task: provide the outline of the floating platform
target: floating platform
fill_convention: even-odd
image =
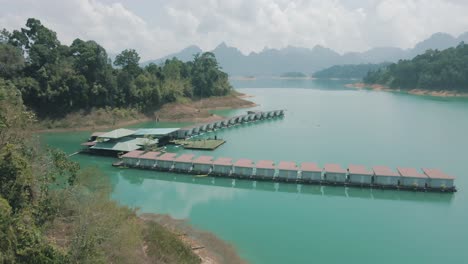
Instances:
[[[179,139],[183,139],[198,135],[205,132],[224,128],[243,124],[253,122],[269,119],[278,118],[284,116],[285,110],[274,110],[270,111],[248,111],[247,114],[231,117],[225,119],[212,122],[208,123],[202,123],[193,125],[186,127],[180,129],[175,132],[174,136]]]
[[[180,139],[178,140],[174,140],[170,142],[171,144],[180,145],[186,149],[205,150],[214,150],[226,142],[225,140],[219,139],[204,139],[190,140]]]
[[[177,154],[173,153],[166,153],[159,156],[159,152],[152,152],[132,151],[122,156],[122,161],[112,164],[133,168],[175,172],[185,174],[205,175],[261,181],[267,181],[336,186],[344,186],[364,188],[404,190],[430,192],[456,192],[457,190],[454,184],[455,177],[448,175],[437,169],[422,168],[422,173],[413,168],[397,168],[398,173],[385,166],[376,166],[371,170],[361,165],[350,165],[346,170],[337,164],[326,164],[322,170],[317,164],[310,162],[304,162],[299,166],[293,161],[282,161],[276,166],[272,160],[261,160],[256,163],[247,159],[240,159],[235,162],[230,158],[219,158],[215,160],[210,156],[200,156],[196,158],[191,154],[184,154],[176,158]],[[149,159],[153,161],[149,164],[144,161]]]

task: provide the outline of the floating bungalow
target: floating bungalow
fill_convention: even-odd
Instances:
[[[241,177],[251,177],[254,173],[254,165],[252,160],[246,159],[240,159],[235,162],[233,168],[233,174],[238,176]]]
[[[228,176],[230,175],[233,168],[232,158],[219,158],[213,162],[213,173],[219,175],[224,175]]]
[[[193,171],[197,173],[210,173],[212,168],[213,158],[212,156],[200,156],[193,161]]]
[[[157,157],[162,153],[158,152],[154,152],[150,151],[145,153],[140,156],[139,157],[140,162],[140,166],[150,168],[154,168],[157,164],[156,165]]]
[[[322,180],[322,170],[316,163],[308,162],[303,162],[300,167],[301,173],[301,179],[304,181],[314,181],[318,182]]]
[[[286,161],[282,161],[278,164],[277,169],[278,167],[278,178],[280,179],[289,180],[293,180],[293,181],[297,180],[298,176],[298,168],[295,162]]]
[[[325,170],[324,179],[326,182],[337,183],[342,183],[346,182],[347,178],[346,172],[340,165],[336,164],[326,164],[325,166]]]
[[[373,178],[373,173],[370,169],[369,171],[365,166],[359,165],[350,165],[348,168],[349,178],[349,182],[353,184],[358,184],[363,185],[367,184],[368,185],[372,184]]]
[[[177,171],[185,172],[186,171],[191,171],[192,168],[194,155],[192,154],[183,154],[175,159],[174,162],[174,170]]]
[[[157,166],[159,169],[166,170],[171,170],[174,164],[174,162],[176,155],[175,153],[164,153],[164,154],[156,158],[157,162]]]
[[[233,163],[232,158],[219,158],[213,161],[213,156],[200,156],[194,159],[194,154],[184,154],[176,158],[176,153],[166,153],[162,155],[158,152],[146,152],[139,150],[135,150],[121,156],[122,161],[112,164],[116,166],[124,166],[165,171],[173,170],[180,173],[193,173],[227,177],[260,179],[274,181],[284,181],[317,184],[330,184],[346,186],[366,186],[372,188],[386,188],[406,190],[455,192],[454,177],[448,175],[437,169],[422,169],[423,174],[412,168],[397,168],[398,174],[386,166],[374,166],[372,171],[361,165],[351,165],[346,170],[337,164],[328,164],[324,166],[324,175],[322,180],[322,170],[317,164],[310,162],[303,162],[299,169],[294,162],[280,162],[276,168],[272,160],[260,160],[255,165],[250,159],[240,159]]]
[[[452,188],[454,187],[454,181],[455,177],[448,175],[437,169],[433,169],[423,168],[422,170],[425,175],[429,178],[429,187],[434,188],[439,188],[443,189]]]
[[[384,186],[399,186],[400,184],[400,175],[396,172],[385,166],[375,166],[373,167],[374,175],[374,184]]]
[[[275,173],[276,169],[274,165],[274,162],[270,160],[261,160],[256,163],[256,169],[255,176],[258,178],[263,178],[263,179],[267,178],[271,178],[271,179],[275,177]]]
[[[401,167],[397,168],[397,169],[401,177],[401,185],[407,187],[427,187],[428,185],[428,176],[425,175],[418,172],[416,169],[412,168],[399,168]]]
[[[143,151],[136,150],[129,152],[121,156],[124,165],[127,166],[131,167],[134,166],[138,166],[139,164],[139,157],[145,152]]]

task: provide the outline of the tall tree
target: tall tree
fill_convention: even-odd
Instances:
[[[114,65],[121,67],[123,70],[128,72],[131,76],[136,77],[140,72],[141,74],[141,68],[139,67],[139,63],[140,57],[137,52],[133,49],[126,49],[116,56],[114,63]]]

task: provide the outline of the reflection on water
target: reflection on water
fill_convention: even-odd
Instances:
[[[265,191],[271,192],[292,193],[300,195],[311,195],[335,197],[356,198],[367,199],[405,201],[440,203],[449,203],[453,200],[454,194],[450,193],[414,192],[408,191],[388,190],[353,187],[332,186],[309,185],[290,183],[281,183],[275,182],[246,180],[210,177],[198,177],[189,175],[170,173],[146,174],[136,176],[133,170],[125,170],[125,173],[121,173],[121,178],[133,185],[148,185],[151,181],[158,182],[158,192],[172,185],[165,185],[164,182],[187,183],[185,184],[218,187],[225,187],[219,192],[220,188],[200,189],[198,193],[192,195],[197,197],[194,203],[204,202],[210,199],[227,199],[231,198],[236,194],[236,190]],[[176,191],[181,194],[180,199],[187,199],[187,194],[189,189],[187,185],[175,185],[179,187]]]

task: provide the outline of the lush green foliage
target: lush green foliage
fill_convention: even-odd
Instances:
[[[42,149],[31,133],[31,127],[35,121],[35,115],[24,106],[20,91],[14,85],[14,80],[5,80],[0,77],[0,263],[32,263],[36,264],[49,263],[152,263],[153,259],[157,263],[199,263],[200,259],[177,238],[166,230],[155,229],[155,225],[151,224],[146,234],[146,223],[137,217],[135,211],[110,200],[111,187],[107,177],[95,169],[79,170],[78,164],[69,160],[67,155],[60,151]],[[14,68],[5,72],[15,72]]]
[[[379,64],[355,64],[337,65],[318,71],[313,74],[313,77],[317,78],[330,79],[334,78],[345,79],[361,79],[366,76],[369,71],[375,71],[381,68],[389,65],[391,63],[381,63]]]
[[[95,169],[79,170],[78,164],[69,160],[65,153],[55,150],[43,150],[31,134],[31,126],[35,119],[33,114],[27,110],[22,101],[21,95],[12,82],[0,78],[0,263],[32,263],[36,264],[49,263],[152,263],[153,259],[157,263],[199,263],[200,259],[189,250],[177,237],[155,225],[150,225],[145,229],[146,223],[139,219],[134,210],[119,205],[110,199],[111,186],[106,176],[102,175]],[[152,249],[146,253],[145,247]]]
[[[139,65],[140,57],[135,50],[129,49],[123,51],[116,57],[114,65],[118,67],[114,69],[105,49],[95,42],[77,39],[69,46],[61,44],[57,37],[55,32],[43,26],[38,19],[28,19],[25,28],[11,32],[2,31],[0,41],[0,77],[11,81],[13,85],[20,90],[25,104],[36,112],[39,117],[62,117],[68,113],[86,109],[106,107],[136,108],[141,111],[148,112],[158,108],[164,103],[174,101],[181,97],[206,97],[214,95],[224,95],[230,92],[231,88],[228,81],[227,74],[221,71],[216,59],[212,53],[205,53],[195,56],[193,61],[185,63],[176,59],[166,60],[163,65],[150,64],[143,69]]]
[[[468,92],[468,45],[462,43],[454,48],[449,48],[441,51],[437,50],[428,50],[423,54],[417,56],[411,60],[400,60],[399,62],[373,72],[369,72],[364,79],[364,83],[375,84],[382,84],[392,88],[410,89],[445,90],[454,90],[464,92]]]

